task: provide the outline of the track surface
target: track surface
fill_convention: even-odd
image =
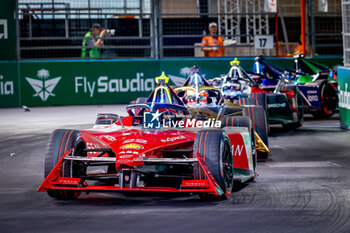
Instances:
[[[76,201],[59,201],[51,199],[44,193],[35,193],[36,189],[43,180],[44,153],[49,134],[56,128],[69,128],[82,129],[91,127],[97,113],[110,112],[120,114],[124,113],[124,106],[81,106],[77,107],[60,107],[32,108],[32,112],[25,112],[21,109],[0,109],[0,232],[7,232],[183,232],[277,232],[281,233],[296,232],[350,232],[350,133],[340,130],[338,117],[325,121],[316,121],[309,117],[302,128],[292,132],[285,132],[277,127],[272,128],[270,143],[272,155],[267,162],[259,162],[257,170],[260,175],[255,182],[248,185],[236,185],[234,192],[228,201],[202,201],[196,196],[151,195],[127,197],[121,194],[109,193],[83,195]]]

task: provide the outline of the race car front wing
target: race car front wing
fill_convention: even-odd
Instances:
[[[117,164],[116,157],[87,157],[71,156],[72,150],[68,150],[62,157],[42,183],[36,192],[41,192],[51,190],[70,190],[83,192],[98,191],[109,191],[128,192],[133,191],[156,192],[196,193],[207,193],[213,195],[220,196],[224,193],[211,173],[207,165],[198,152],[196,152],[196,158],[145,158],[140,161],[133,161],[136,166],[147,164],[173,164],[186,163],[184,164],[198,163],[199,168],[203,170],[205,175],[202,179],[183,179],[179,188],[169,187],[161,187],[139,186],[134,182],[125,183],[124,173],[122,169],[116,174],[98,174],[102,176],[114,175],[112,176],[119,178],[119,184],[111,185],[88,185],[84,178],[68,177],[61,176],[61,170],[65,161],[79,161],[92,164],[96,163],[100,164],[107,163]],[[129,179],[133,181],[133,175],[137,173],[132,171]]]

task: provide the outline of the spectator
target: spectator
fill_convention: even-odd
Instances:
[[[296,55],[303,54],[302,38],[301,34],[298,42],[298,46],[295,49],[293,55]],[[309,47],[309,51],[311,58],[312,56],[312,47],[310,43]]]
[[[217,25],[215,22],[211,22],[209,25],[209,31],[210,35],[208,36],[204,36],[202,39],[201,45],[203,46],[202,49],[203,52],[205,57],[216,57],[223,56],[224,54],[224,47],[219,47],[222,46],[223,46],[223,39],[222,37],[217,35]]]
[[[296,55],[303,54],[302,38],[301,34],[298,42],[298,45],[295,49],[293,55]]]
[[[106,32],[106,29],[102,28],[100,24],[93,24],[91,29],[90,30],[90,31],[85,34],[82,46],[83,46],[82,50],[81,57],[88,57],[97,58],[101,56],[101,54],[99,48],[104,45],[104,41],[101,39],[105,36]]]

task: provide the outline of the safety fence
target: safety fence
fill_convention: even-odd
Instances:
[[[103,38],[106,45],[101,48],[102,53],[101,58],[156,58],[183,57],[202,57],[201,43],[202,37],[208,34],[208,24],[215,21],[218,26],[218,32],[224,38],[225,56],[253,56],[261,54],[268,56],[276,56],[276,41],[278,37],[278,50],[280,55],[292,54],[299,42],[300,30],[300,1],[278,0],[279,4],[277,8],[278,14],[269,11],[267,5],[271,1],[265,0],[132,0],[125,1],[101,0],[16,0],[17,50],[17,59],[74,59],[81,58],[82,42],[86,34],[94,23],[100,23],[103,27],[116,31]],[[307,43],[311,45],[306,47],[315,55],[342,55],[341,22],[341,8],[340,0],[328,1],[327,7],[322,7],[319,0],[306,0],[307,4],[306,8],[308,36]],[[271,47],[257,46],[254,42],[256,37],[264,35],[271,39]]]
[[[174,86],[181,86],[191,71],[191,67],[196,64],[207,79],[214,78],[227,73],[230,67],[230,59],[224,58],[215,58],[211,59],[199,58],[193,59],[129,59],[107,60],[95,60],[83,61],[79,60],[67,61],[34,61],[0,62],[0,107],[37,106],[70,105],[107,104],[125,104],[139,97],[144,97],[148,96],[155,86],[154,77],[159,76],[162,70],[170,77],[170,84]],[[291,58],[267,58],[268,62],[285,68],[292,69],[295,61]],[[320,57],[311,59],[332,67],[342,63],[342,57]],[[240,58],[240,64],[245,70],[249,71],[253,70],[254,59],[250,58]]]
[[[346,67],[350,67],[350,1],[348,0],[342,0],[342,18],[343,32],[343,36],[344,56],[344,64]]]

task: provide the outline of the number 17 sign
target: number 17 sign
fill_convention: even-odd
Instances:
[[[255,49],[272,49],[273,47],[273,35],[255,35],[254,40],[254,45]]]

